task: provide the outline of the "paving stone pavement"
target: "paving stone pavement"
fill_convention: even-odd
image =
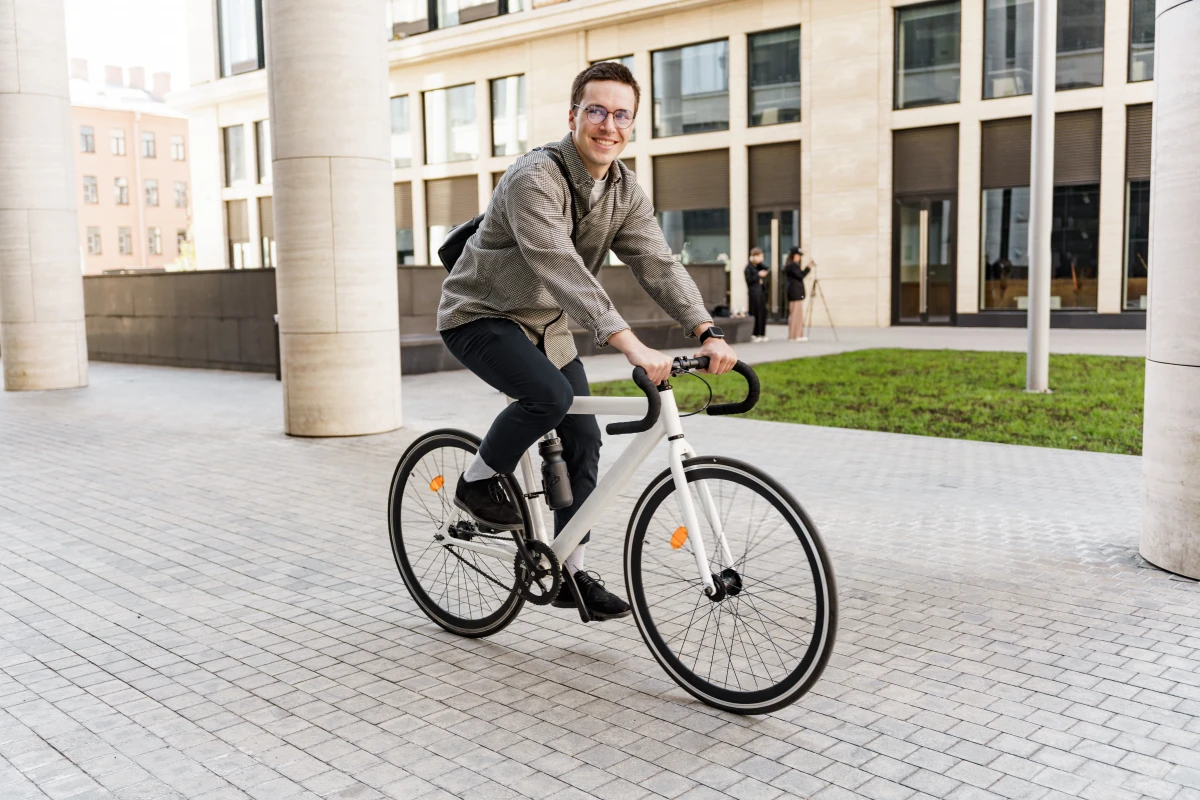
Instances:
[[[501,401],[463,372],[405,378],[406,429],[375,437],[312,441],[282,436],[280,387],[270,376],[93,363],[89,389],[0,397],[0,798],[205,798],[688,798],[1089,798],[1200,799],[1200,586],[1146,566],[1137,555],[1141,464],[1137,458],[718,418],[689,418],[689,437],[701,453],[722,453],[755,462],[789,486],[820,526],[838,574],[842,619],[835,656],[814,690],[788,709],[760,717],[736,717],[704,707],[676,688],[649,655],[630,619],[586,626],[570,613],[527,607],[508,629],[484,641],[455,638],[426,620],[407,595],[391,558],[384,511],[391,470],[406,444],[425,429],[453,424],[480,432]],[[587,561],[617,585],[625,524],[637,483],[593,536]],[[609,439],[603,457],[609,464],[623,443]]]

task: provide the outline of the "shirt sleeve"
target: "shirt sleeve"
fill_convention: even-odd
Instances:
[[[652,205],[640,186],[635,186],[634,199],[628,215],[613,239],[612,249],[621,261],[628,265],[641,286],[662,309],[681,324],[687,337],[694,337],[694,329],[703,322],[711,322],[711,317],[705,308],[702,296],[695,282],[683,266],[673,256],[654,215]]]
[[[573,320],[592,331],[597,346],[605,346],[612,335],[630,327],[618,312],[597,278],[584,265],[571,239],[570,203],[552,165],[544,170],[533,166],[517,171],[509,180],[506,198],[507,214],[514,239],[524,260],[556,301]]]

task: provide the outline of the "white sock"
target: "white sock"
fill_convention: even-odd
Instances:
[[[466,481],[471,482],[487,479],[492,477],[497,474],[495,470],[489,467],[479,454],[477,453],[465,472],[463,473],[463,477]]]
[[[586,545],[580,543],[573,551],[566,561],[565,566],[569,569],[572,574],[583,570],[584,566],[584,555]]]

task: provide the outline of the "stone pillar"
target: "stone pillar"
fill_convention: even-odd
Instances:
[[[80,146],[79,131],[72,129],[68,88],[64,6],[62,0],[6,0],[0,4],[0,341],[5,387],[9,391],[72,388],[87,386],[87,351],[82,288],[82,271],[76,205],[77,188],[71,148]],[[106,132],[96,130],[96,147],[107,146]]]
[[[1200,275],[1195,266],[1200,247],[1200,150],[1195,147],[1196,130],[1200,127],[1200,94],[1196,87],[1196,75],[1200,73],[1200,0],[1158,0],[1157,8],[1150,245],[1150,294],[1146,380],[1143,469],[1143,526],[1139,550],[1147,560],[1167,570],[1200,580]]]
[[[394,246],[394,226],[385,7],[376,0],[295,0],[267,4],[267,53],[273,165],[274,212],[279,264],[276,272],[286,433],[303,436],[338,436],[376,433],[396,429],[401,423],[397,279]]]

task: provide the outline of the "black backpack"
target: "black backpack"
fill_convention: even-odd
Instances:
[[[437,251],[440,260],[448,272],[452,271],[468,240],[479,228],[486,214],[480,214],[472,219],[452,228]],[[575,199],[571,181],[565,165],[556,151],[543,147],[537,147],[534,151],[545,150],[556,163],[567,184],[571,207],[571,238],[573,243],[575,238]]]

